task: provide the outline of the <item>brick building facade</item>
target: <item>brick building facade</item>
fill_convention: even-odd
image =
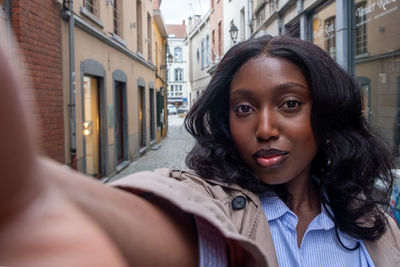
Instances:
[[[61,39],[61,28],[60,11],[54,0],[11,0],[7,3],[12,28],[24,58],[26,70],[32,81],[34,105],[36,106],[35,123],[38,129],[38,142],[43,153],[52,158],[62,163],[65,161],[64,150],[64,126],[63,103],[62,74]]]

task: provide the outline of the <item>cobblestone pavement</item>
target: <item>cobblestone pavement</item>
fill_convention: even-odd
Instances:
[[[194,143],[194,139],[189,134],[183,126],[183,118],[181,118],[177,115],[169,115],[168,117],[169,123],[168,136],[160,142],[161,147],[157,150],[150,150],[140,158],[133,162],[126,168],[122,171],[109,179],[109,181],[117,180],[122,177],[135,172],[165,167],[172,169],[183,169],[187,168],[184,161],[187,154],[191,149]]]

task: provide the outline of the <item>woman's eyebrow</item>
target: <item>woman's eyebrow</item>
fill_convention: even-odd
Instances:
[[[251,97],[252,95],[251,91],[247,90],[249,89],[243,88],[239,88],[237,89],[236,89],[232,92],[230,96],[233,97]]]
[[[308,88],[302,84],[294,82],[287,82],[285,83],[279,84],[272,89],[276,89],[281,90],[285,89],[289,89],[295,87],[299,87],[307,90]],[[230,96],[233,97],[252,97],[253,95],[251,91],[245,88],[238,88],[233,91]]]
[[[294,87],[300,87],[306,89],[308,88],[306,87],[302,84],[294,82],[285,82],[287,83],[283,83],[276,86],[277,89],[288,89]]]

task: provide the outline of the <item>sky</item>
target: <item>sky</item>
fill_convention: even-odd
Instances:
[[[210,7],[210,0],[162,0],[161,7],[160,6],[161,11],[165,24],[182,24],[182,21],[185,20],[187,25],[188,17],[193,15],[195,14],[199,14],[203,16],[206,14]]]

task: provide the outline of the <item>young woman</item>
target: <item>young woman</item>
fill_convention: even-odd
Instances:
[[[188,114],[186,121],[187,130],[196,138],[196,145],[187,158],[187,165],[193,170],[180,171],[159,170],[131,175],[112,183],[120,190],[102,185],[63,168],[52,162],[38,158],[31,137],[25,114],[19,104],[22,87],[17,78],[18,70],[6,63],[0,71],[2,81],[0,122],[9,126],[0,133],[2,148],[0,158],[8,164],[0,164],[0,190],[0,264],[40,266],[90,266],[199,266],[241,266],[400,266],[400,236],[398,228],[384,212],[392,185],[392,162],[387,149],[369,130],[362,113],[361,93],[355,83],[324,51],[312,44],[295,38],[265,36],[240,43],[231,49],[221,61],[207,89]],[[0,62],[7,63],[6,50],[0,46]],[[378,194],[376,187],[378,180],[387,188]],[[9,119],[9,113],[14,114],[14,121]]]
[[[400,264],[400,235],[397,226],[385,213],[393,183],[391,155],[383,142],[372,134],[362,114],[362,95],[355,81],[344,71],[320,48],[310,43],[295,38],[265,36],[243,42],[235,46],[224,56],[203,95],[193,106],[186,118],[185,126],[196,140],[196,145],[186,159],[189,171],[165,171],[165,175],[176,179],[169,181],[150,173],[139,174],[117,181],[115,185],[129,190],[133,188],[154,193],[158,197],[168,200],[186,212],[194,215],[199,241],[200,266],[222,266],[236,264],[240,266],[396,266]],[[376,189],[378,181],[386,187],[383,191]]]
[[[312,44],[295,38],[266,36],[244,42],[234,47],[225,55],[202,98],[195,104],[186,119],[186,128],[197,139],[197,144],[187,158],[187,165],[202,177],[237,185],[259,194],[271,231],[278,258],[278,263],[283,266],[374,266],[364,241],[378,241],[386,231],[387,220],[383,210],[387,206],[393,178],[391,172],[392,166],[391,155],[384,144],[370,132],[362,112],[362,95],[354,80],[339,67],[323,50]],[[379,180],[386,186],[385,192],[378,194],[376,185]]]

